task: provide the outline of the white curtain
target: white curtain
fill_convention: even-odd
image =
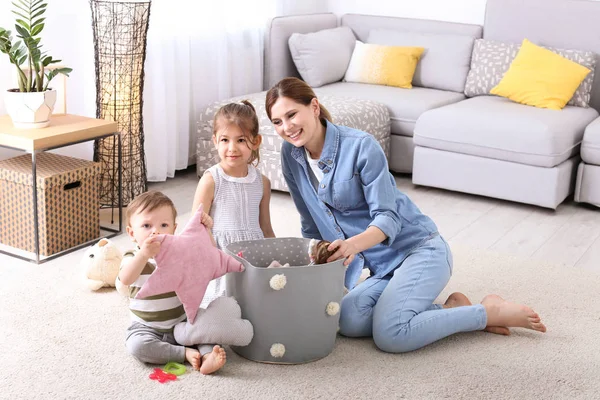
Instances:
[[[187,168],[195,153],[196,122],[202,108],[211,102],[229,97],[262,91],[263,71],[263,40],[266,21],[277,13],[277,0],[213,0],[209,1],[187,0],[152,0],[147,46],[147,56],[145,65],[144,114],[145,151],[149,181],[162,181],[174,176],[175,170]]]

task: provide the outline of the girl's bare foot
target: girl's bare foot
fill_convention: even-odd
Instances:
[[[538,314],[529,307],[509,302],[496,295],[488,295],[480,302],[486,308],[488,325],[493,326],[520,327],[530,329],[541,332],[546,332],[546,328]]]
[[[200,369],[200,363],[201,357],[199,351],[195,349],[190,348],[186,348],[185,351],[185,357],[188,362],[192,365],[193,369],[198,370]]]
[[[221,346],[215,345],[212,352],[207,354],[202,357],[202,361],[200,369],[201,373],[206,375],[211,374],[222,368],[226,362],[226,352]]]
[[[467,296],[462,293],[458,292],[453,292],[448,298],[443,306],[445,308],[451,308],[463,306],[468,306],[472,305],[471,301],[469,300]],[[501,326],[487,326],[484,331],[491,333],[502,335],[510,335],[510,331],[507,327]]]

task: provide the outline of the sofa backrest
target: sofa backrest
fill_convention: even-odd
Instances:
[[[590,105],[600,112],[600,35],[596,27],[600,21],[600,2],[585,0],[487,0],[483,37],[490,40],[519,43],[526,37],[535,44],[560,48],[586,50],[595,52],[597,58]]]
[[[341,24],[350,27],[354,32],[358,40],[365,42],[367,41],[370,31],[374,29],[384,29],[410,31],[421,33],[448,34],[455,34],[475,37],[479,38],[482,34],[482,27],[477,25],[409,18],[392,17],[352,14],[344,14],[341,19]]]
[[[426,49],[418,63],[412,83],[415,86],[460,92],[464,91],[465,82],[469,71],[474,40],[482,37],[482,26],[478,25],[428,20],[393,17],[347,14],[341,17],[341,25],[350,27],[359,41],[367,43],[396,46],[420,46]]]
[[[337,27],[337,16],[332,13],[322,13],[320,14],[313,14],[277,17],[270,20],[266,28],[265,37],[264,60],[264,70],[263,89],[267,90],[284,78],[290,76],[300,77],[298,72],[295,66],[290,52],[288,42],[290,36],[294,33],[309,33]]]
[[[278,17],[272,19],[268,24],[265,35],[264,66],[264,78],[263,87],[266,91],[283,78],[289,76],[300,77],[292,59],[288,43],[289,37],[294,33],[305,33],[316,32],[320,30],[338,27],[338,20],[336,15],[332,13],[323,13],[321,14],[314,14]],[[346,14],[341,17],[340,25],[350,27],[359,41],[367,42],[370,31],[374,29],[384,29],[427,34],[441,34],[460,35],[478,38],[482,37],[482,26],[476,25],[416,19],[353,14]],[[420,80],[419,73],[415,79]]]

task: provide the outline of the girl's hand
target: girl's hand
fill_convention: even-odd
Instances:
[[[331,262],[340,259],[345,258],[343,266],[348,266],[353,260],[357,252],[357,248],[351,243],[347,241],[338,239],[333,242],[329,245],[328,250],[331,251],[336,250],[334,254],[330,256],[327,260],[327,262]]]
[[[201,223],[208,229],[212,229],[213,225],[213,219],[207,213],[203,212],[202,211],[201,219]]]
[[[152,234],[146,238],[141,246],[140,251],[146,258],[153,258],[157,255],[160,250],[161,241],[153,234]]]

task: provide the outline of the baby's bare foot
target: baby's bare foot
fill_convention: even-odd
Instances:
[[[200,370],[201,373],[206,375],[211,374],[222,368],[226,362],[226,352],[221,346],[215,345],[212,352],[203,356],[201,365]]]
[[[483,299],[481,303],[486,309],[488,322],[488,326],[520,327],[530,329],[541,332],[546,332],[546,328],[538,314],[533,310],[525,305],[521,305],[509,302],[496,295],[488,295]]]
[[[193,369],[198,370],[200,369],[200,363],[201,357],[199,351],[195,349],[190,348],[186,348],[185,351],[185,357],[188,362],[192,365]]]
[[[458,292],[453,292],[448,298],[443,306],[445,308],[451,308],[464,306],[468,306],[472,305],[471,301],[469,300],[467,296],[462,293]],[[487,326],[484,331],[491,333],[502,335],[510,335],[510,331],[507,327],[499,326]]]

